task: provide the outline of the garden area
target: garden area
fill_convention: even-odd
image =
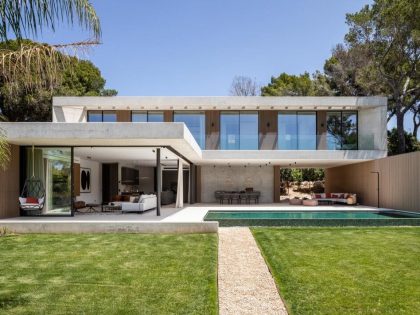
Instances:
[[[323,193],[325,188],[325,182],[324,180],[325,176],[324,169],[318,168],[282,168],[280,171],[280,175],[281,179],[280,184],[280,200],[286,200],[296,198],[310,198],[312,193]]]
[[[253,228],[252,232],[273,275],[282,297],[290,314],[418,314],[420,307],[420,270],[419,266],[420,248],[420,228]]]
[[[201,314],[218,314],[217,294],[217,238],[216,234],[167,235],[115,234],[8,235],[0,238],[0,314]]]

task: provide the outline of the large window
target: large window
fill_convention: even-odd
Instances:
[[[258,112],[243,112],[231,111],[229,112],[222,112],[220,119],[220,149],[225,150],[258,150]]]
[[[131,121],[134,122],[164,122],[164,115],[162,111],[132,111],[131,114]]]
[[[145,111],[132,111],[131,114],[131,121],[134,122],[147,122],[147,112]]]
[[[181,111],[179,112],[174,112],[174,122],[183,122],[188,128],[198,144],[199,144],[200,148],[205,149],[205,116],[204,112],[189,112]]]
[[[327,146],[328,150],[356,150],[358,146],[358,142],[357,140],[358,136],[357,127],[357,112],[327,112]]]
[[[293,112],[288,111],[278,113],[278,150],[316,150],[316,112]]]
[[[164,122],[164,113],[161,111],[149,111],[148,114],[148,122]]]
[[[33,176],[37,179],[41,180],[44,187],[45,204],[41,214],[48,215],[67,215],[71,214],[71,148],[35,148],[32,156],[32,148],[26,148],[26,177],[30,178]],[[28,191],[27,194],[37,198],[41,197],[38,189],[33,192]]]
[[[88,111],[87,120],[89,122],[116,122],[117,120],[116,112],[114,111]]]

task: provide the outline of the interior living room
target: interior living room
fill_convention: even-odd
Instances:
[[[156,147],[75,147],[73,163],[74,171],[74,205],[77,213],[92,212],[110,212],[114,211],[131,212],[142,212],[156,208],[157,175],[156,158]],[[161,152],[162,177],[161,182],[162,189],[161,196],[161,206],[175,205],[178,191],[178,156],[168,149],[162,147]],[[189,172],[188,165],[183,166],[182,188],[183,202],[188,202],[189,180]],[[155,199],[141,208],[141,196]]]
[[[20,215],[46,215],[53,216],[72,215],[76,213],[115,211],[139,213],[157,208],[157,184],[161,187],[161,206],[179,205],[189,201],[189,166],[174,152],[167,148],[157,147],[96,147],[92,146],[76,147],[40,147],[28,146],[21,148],[23,171],[20,175],[24,190],[29,189],[34,195],[34,189],[39,190],[43,205],[41,209],[29,209]],[[161,178],[157,178],[158,171],[157,162],[157,152],[159,150]],[[182,168],[182,177],[178,176],[178,170]]]

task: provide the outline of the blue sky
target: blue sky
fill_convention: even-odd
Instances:
[[[92,0],[101,21],[103,33],[102,45],[93,49],[87,57],[98,66],[107,82],[107,87],[117,89],[120,95],[228,95],[232,80],[235,75],[243,75],[255,78],[260,85],[266,85],[271,77],[283,72],[298,74],[322,69],[325,60],[330,56],[332,47],[341,42],[347,30],[344,14],[357,11],[372,1],[364,0],[338,1],[334,0],[198,0],[158,0],[150,1],[126,0],[114,1]],[[50,43],[61,43],[89,39],[89,34],[77,28],[62,27],[57,32],[44,34],[39,40],[44,40]]]

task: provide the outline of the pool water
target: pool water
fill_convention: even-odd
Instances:
[[[420,214],[402,211],[308,211],[220,211],[210,210],[204,218],[205,221],[219,221],[219,226],[297,226],[301,225],[303,226],[314,225],[319,226],[352,225],[420,225]]]

